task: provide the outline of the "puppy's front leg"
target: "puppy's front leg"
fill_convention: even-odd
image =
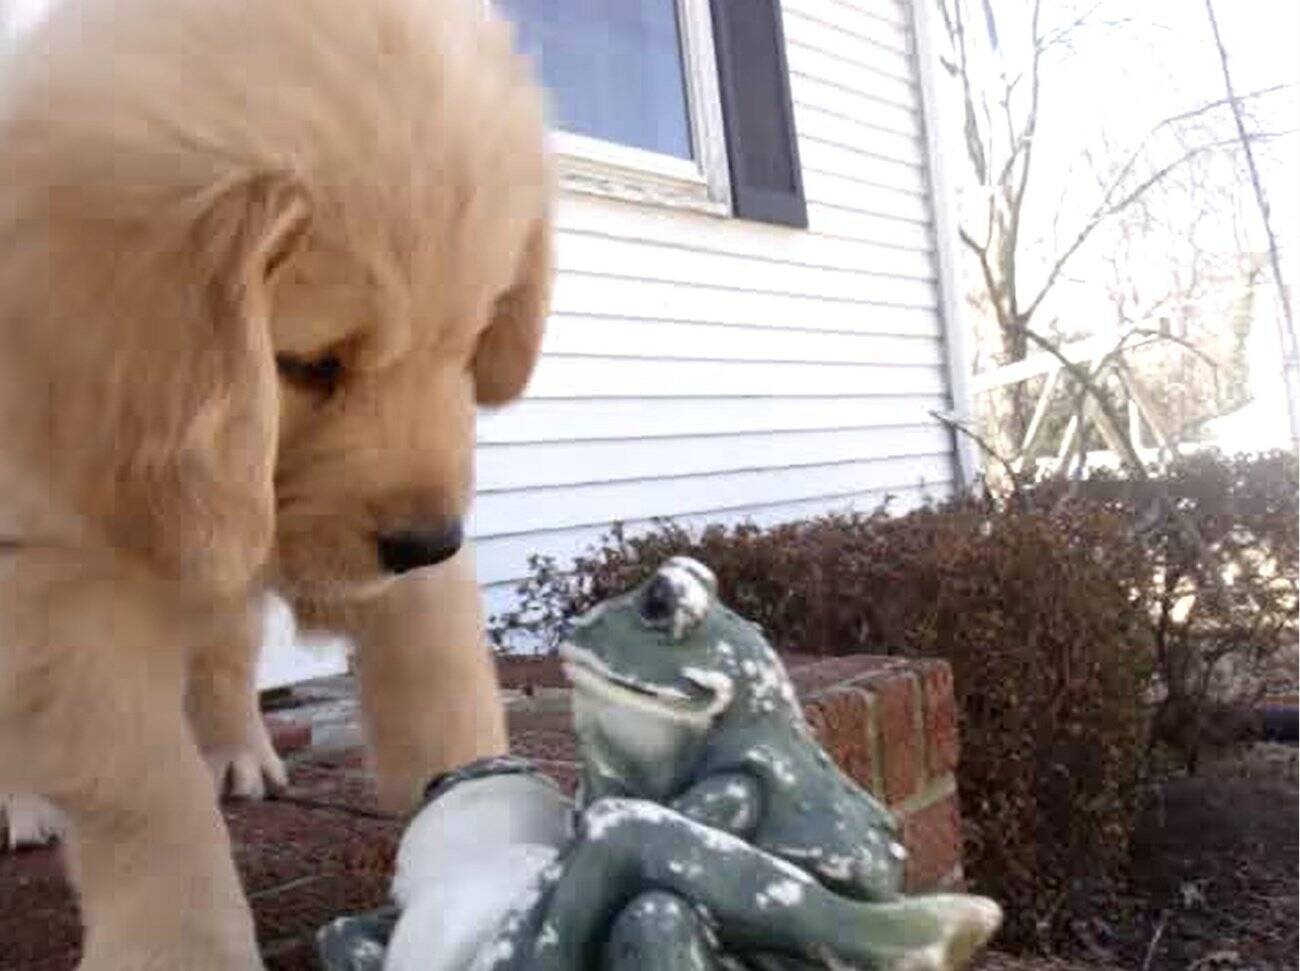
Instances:
[[[274,748],[259,708],[255,682],[257,658],[260,652],[262,633],[261,613],[256,604],[239,604],[231,613],[228,620],[192,654],[189,671],[186,707],[202,753],[212,774],[219,795],[225,792],[240,798],[263,798],[268,781],[274,789],[287,785],[286,771]]]
[[[476,584],[472,552],[468,545],[445,563],[406,575],[379,597],[354,610],[347,625],[356,644],[361,701],[384,806],[399,811],[409,809],[431,776],[478,758],[506,753],[508,742],[492,657],[485,638],[480,594]]]
[[[0,585],[0,777],[0,787],[40,794],[56,805],[69,819],[66,847],[70,873],[78,889],[85,933],[81,971],[252,971],[260,968],[251,917],[244,901],[209,778],[183,711],[186,640],[194,637],[195,611],[179,604],[173,590],[139,575],[128,575],[112,566],[89,570],[72,555],[29,553]]]

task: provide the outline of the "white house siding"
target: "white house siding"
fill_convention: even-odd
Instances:
[[[911,11],[900,0],[783,0],[784,21],[810,228],[795,230],[579,194],[565,195],[558,216],[558,281],[543,357],[525,401],[480,419],[477,497],[471,528],[490,611],[508,605],[530,554],[574,555],[596,540],[615,519],[634,527],[664,516],[692,525],[749,518],[766,524],[851,506],[870,509],[891,494],[898,509],[949,493],[957,476],[951,436],[928,412],[947,409],[949,388],[919,81],[911,47]]]

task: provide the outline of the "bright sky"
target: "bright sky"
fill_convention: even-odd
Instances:
[[[1293,134],[1275,146],[1261,162],[1274,225],[1285,254],[1285,266],[1293,301],[1293,311],[1300,311],[1294,301],[1300,298],[1300,195],[1300,132],[1300,101],[1297,97],[1300,77],[1300,4],[1295,0],[1232,0],[1215,4],[1237,91],[1256,89],[1279,83],[1291,84],[1291,90],[1278,113],[1279,126],[1291,129]],[[1278,368],[1280,355],[1274,329],[1256,328],[1249,351],[1252,387],[1262,408],[1255,409],[1256,426],[1267,422],[1273,437],[1282,443],[1285,391]]]
[[[1220,63],[1203,0],[1105,0],[1089,21],[1094,25],[1077,33],[1072,52],[1055,49],[1045,74],[1029,206],[1036,218],[1023,256],[1041,255],[1043,267],[1021,274],[1021,298],[1028,297],[1060,247],[1072,238],[1101,195],[1088,155],[1106,164],[1123,157],[1162,119],[1225,97]],[[1275,228],[1285,251],[1291,281],[1300,280],[1300,134],[1300,102],[1296,101],[1300,72],[1300,4],[1295,0],[1214,0],[1237,94],[1285,84],[1289,89],[1254,103],[1261,128],[1291,134],[1256,148]],[[1114,319],[1105,290],[1097,284],[1105,275],[1103,264],[1118,257],[1112,240],[1100,232],[1070,267],[1079,284],[1062,288],[1056,305],[1043,308],[1084,327]],[[1263,319],[1254,329],[1250,346],[1252,388],[1257,398],[1282,402],[1277,330],[1273,320]],[[1002,52],[1027,51],[1032,0],[990,0],[1000,25]],[[1095,0],[1043,0],[1044,33],[1095,6]],[[1212,219],[1196,234],[1199,245],[1236,251],[1231,224]],[[1244,185],[1246,248],[1263,250],[1263,235],[1248,184]],[[1144,271],[1163,273],[1169,262],[1157,243],[1146,264],[1126,252],[1125,270],[1141,281]],[[1215,113],[1211,139],[1234,136],[1230,112]],[[1278,420],[1280,440],[1285,441],[1285,413],[1280,406],[1271,412]],[[1186,148],[1166,141],[1163,158],[1172,159]],[[1053,219],[1058,219],[1058,244],[1050,242]],[[953,162],[963,176],[967,167],[964,155]],[[1013,77],[1023,65],[1012,63],[1007,72]],[[1178,236],[1165,238],[1169,247],[1178,244]]]
[[[47,6],[47,0],[0,0],[0,11],[4,12],[0,19],[0,35],[7,33],[11,36],[15,35],[41,15]]]
[[[1123,36],[1096,45],[1078,58],[1071,86],[1064,94],[1066,116],[1093,115],[1118,139],[1127,133],[1135,136],[1155,122],[1182,109],[1224,97],[1221,69],[1202,0],[1144,0],[1139,4],[1111,4],[1116,11],[1127,10],[1135,22],[1132,28],[1118,30]],[[1215,9],[1229,57],[1234,86],[1239,94],[1284,84],[1292,90],[1270,98],[1279,128],[1295,129],[1299,124],[1295,87],[1300,80],[1300,4],[1292,0],[1216,0]],[[1288,161],[1291,178],[1282,178],[1280,168],[1271,172],[1270,191],[1277,195],[1278,216],[1295,225],[1297,215],[1298,139],[1295,135],[1270,147],[1267,153],[1280,165]]]
[[[1224,97],[1223,77],[1202,0],[1106,0],[1090,19],[1091,26],[1076,32],[1073,54],[1057,48],[1046,62],[1038,144],[1039,162],[1034,174],[1035,183],[1051,196],[1061,192],[1062,205],[1091,203],[1070,168],[1085,152],[1099,152],[1101,135],[1112,145],[1112,155],[1121,155],[1162,119]],[[1240,94],[1278,85],[1290,85],[1290,90],[1254,104],[1270,111],[1270,127],[1293,130],[1300,125],[1296,96],[1300,43],[1300,4],[1292,0],[1216,0],[1215,7],[1229,55],[1235,89]],[[1294,136],[1271,144],[1263,153],[1279,219],[1295,224],[1297,213],[1297,163],[1300,159],[1300,141]],[[1002,48],[1004,52],[1026,51],[1032,0],[991,0],[1003,34]],[[1044,0],[1044,32],[1070,20],[1078,10],[1094,7],[1093,0]],[[1226,126],[1231,118],[1225,110],[1214,117]],[[1011,74],[1022,67],[1012,63]]]

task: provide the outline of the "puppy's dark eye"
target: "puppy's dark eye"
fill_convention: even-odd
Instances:
[[[277,354],[276,359],[277,368],[282,377],[290,383],[302,388],[326,394],[333,393],[341,380],[343,368],[341,359],[334,353],[328,353],[313,359],[306,359],[287,354]]]

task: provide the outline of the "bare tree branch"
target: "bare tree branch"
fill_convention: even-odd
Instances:
[[[1040,29],[1041,0],[1035,0],[1032,16],[1031,28],[1034,47],[1031,64],[1031,101],[1021,139],[1023,159],[1020,168],[1020,177],[1010,201],[1011,211],[1006,243],[1010,273],[1006,280],[1008,310],[1012,319],[1018,319],[1019,311],[1016,269],[1019,236],[1026,190],[1028,185],[1037,130],[1041,95],[1041,60],[1044,48],[1041,42]]]
[[[1162,129],[1201,116],[1219,108],[1236,104],[1241,104],[1289,89],[1292,85],[1284,83],[1269,86],[1240,95],[1230,94],[1226,97],[1169,117],[1153,128],[1150,134],[1156,134]]]
[[[993,12],[990,0],[981,0],[985,21],[985,26],[990,42],[990,46],[997,51],[999,44],[999,39],[996,24],[996,19]]]
[[[1145,193],[1176,169],[1205,153],[1237,144],[1239,140],[1219,140],[1194,146],[1144,179],[1133,189],[1117,200],[1112,199],[1140,154],[1140,148],[1125,164],[1104,195],[1099,205],[1093,212],[1073,240],[1054,262],[1037,294],[1021,317],[1026,320],[1031,318],[1050,291],[1067,263],[1087,241],[1096,229],[1109,218],[1135,202]],[[1246,136],[1250,139],[1259,140],[1275,136],[1272,132]]]
[[[1188,339],[1160,331],[1147,328],[1133,328],[1128,332],[1135,336],[1145,336],[1171,342],[1180,346],[1210,366],[1217,378],[1217,373],[1221,366],[1218,360]]]
[[[1020,480],[1021,474],[1008,459],[1003,456],[989,443],[965,423],[949,415],[930,409],[929,415],[956,433],[964,435],[972,440],[978,447],[1004,467],[1014,492],[1020,493]]]
[[[1091,20],[1095,14],[1104,4],[1105,0],[1099,0],[1081,13],[1072,21],[1055,29],[1037,42],[1040,52],[1045,53],[1056,45],[1065,41],[1071,34]]]
[[[983,247],[968,234],[965,229],[959,228],[959,238],[975,255],[985,282],[986,289],[991,299],[1000,328],[1004,323],[1004,312],[999,295],[1000,289],[989,261],[987,244]]]
[[[938,0],[938,5],[957,58],[957,74],[962,84],[964,111],[964,134],[967,152],[980,185],[988,185],[988,169],[987,156],[982,144],[976,113],[976,100],[971,81],[970,59],[967,45],[965,25],[962,9],[962,0],[954,0],[951,16],[944,0]]]
[[[1272,226],[1269,207],[1244,121],[1242,106],[1235,96],[1227,52],[1222,39],[1212,0],[1206,0],[1206,11],[1219,56],[1225,88],[1242,149],[1246,158],[1253,188],[1267,239],[1270,261],[1285,321],[1279,323],[1282,344],[1293,448],[1300,450],[1300,430],[1296,424],[1297,404],[1294,398],[1294,370],[1300,363],[1297,357],[1297,339],[1289,294],[1281,270],[1278,242]]]

